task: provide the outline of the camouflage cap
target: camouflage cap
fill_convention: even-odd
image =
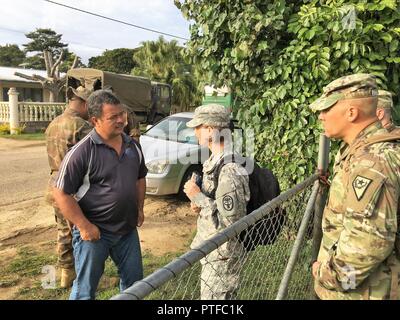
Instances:
[[[230,114],[228,110],[224,106],[217,104],[208,104],[206,105],[202,105],[195,109],[194,118],[186,124],[188,128],[189,127],[196,127],[202,125],[206,125],[214,127],[224,128],[229,127],[230,119]]]
[[[393,104],[392,95],[389,91],[382,90],[378,90],[378,103],[377,107],[383,109],[389,109],[393,108]]]
[[[324,110],[330,108],[340,100],[356,98],[373,97],[378,95],[376,80],[375,76],[370,74],[355,74],[342,77],[335,80],[330,83],[324,88],[322,96],[312,103],[309,107],[315,112]]]
[[[82,86],[80,86],[76,88],[76,89],[72,87],[69,87],[67,93],[68,97],[70,97],[71,93],[72,93],[87,102],[88,98],[93,91]]]

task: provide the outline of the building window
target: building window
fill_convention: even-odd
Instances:
[[[19,93],[18,97],[18,101],[31,102],[42,102],[43,100],[43,90],[38,88],[25,88],[17,87],[16,89]],[[3,101],[9,101],[9,99],[8,92],[10,88],[3,88]]]

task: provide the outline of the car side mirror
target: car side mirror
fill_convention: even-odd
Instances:
[[[146,127],[146,131],[153,127],[153,125],[147,125]]]

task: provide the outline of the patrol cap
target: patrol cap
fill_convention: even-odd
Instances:
[[[88,98],[93,91],[82,86],[80,86],[76,88],[76,89],[72,87],[69,87],[67,91],[67,95],[70,99],[72,93],[87,102]]]
[[[355,98],[376,97],[378,93],[375,75],[360,73],[341,77],[335,80],[330,83],[324,88],[322,96],[312,103],[309,107],[315,112],[324,110],[330,108],[340,100]]]
[[[377,108],[385,109],[389,109],[393,108],[393,104],[392,95],[389,91],[383,90],[378,90],[378,103]]]
[[[229,127],[230,121],[230,114],[228,110],[224,106],[217,104],[208,104],[200,106],[195,109],[194,118],[186,124],[188,128],[189,127],[196,127],[202,125],[206,125],[214,127],[224,128]]]

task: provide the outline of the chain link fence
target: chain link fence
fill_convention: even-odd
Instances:
[[[318,188],[317,175],[314,175],[240,220],[214,236],[198,247],[188,252],[113,298],[111,299],[156,299],[160,300],[235,299],[245,300],[296,299],[311,299],[312,285],[311,267],[312,237],[312,216],[316,195]]]

